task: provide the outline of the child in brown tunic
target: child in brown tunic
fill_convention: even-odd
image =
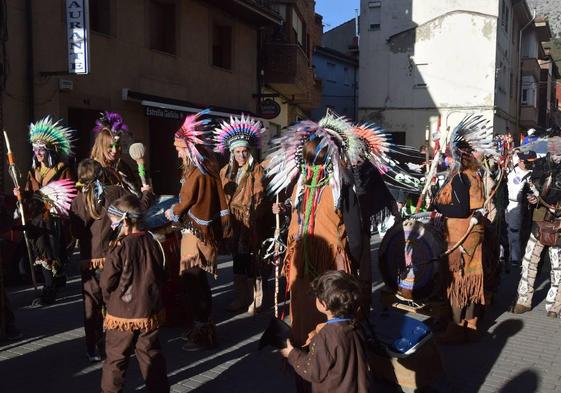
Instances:
[[[84,313],[84,326],[88,356],[91,362],[101,361],[103,332],[102,327],[103,318],[102,313],[103,301],[99,281],[99,274],[103,268],[106,254],[112,234],[111,223],[106,211],[113,202],[127,194],[126,190],[120,186],[114,185],[107,185],[101,182],[103,175],[102,167],[98,162],[92,159],[85,159],[78,165],[78,175],[82,188],[80,193],[73,201],[70,213],[71,230],[74,237],[79,240],[80,254],[80,269],[82,285]],[[149,188],[143,188],[141,204],[144,210],[149,206],[153,198],[153,194]]]
[[[316,306],[319,312],[327,316],[327,322],[317,325],[315,332],[311,333],[307,343],[309,352],[294,347],[287,340],[287,347],[280,352],[293,367],[298,376],[311,384],[312,392],[329,392],[362,393],[369,392],[371,386],[363,336],[354,321],[360,302],[360,285],[356,278],[342,271],[329,271],[313,281],[312,287],[316,297]]]
[[[139,199],[134,196],[128,195],[121,198],[109,207],[108,212],[112,227],[119,232],[118,244],[107,254],[104,269],[101,275],[100,284],[107,309],[104,325],[106,332],[106,358],[103,369],[101,385],[103,393],[113,393],[122,392],[130,355],[134,349],[148,391],[154,393],[169,392],[169,385],[166,374],[166,365],[159,340],[159,328],[163,320],[163,305],[161,297],[161,290],[165,281],[164,258],[162,248],[149,233],[142,231],[139,227],[142,217]]]

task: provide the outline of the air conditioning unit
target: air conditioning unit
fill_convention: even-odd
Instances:
[[[59,82],[59,91],[72,91],[73,89],[73,81],[71,80],[60,79]]]

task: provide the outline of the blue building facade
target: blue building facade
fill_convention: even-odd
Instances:
[[[320,107],[311,112],[312,120],[316,121],[323,117],[329,107],[338,114],[343,115],[356,122],[357,116],[358,93],[357,89],[358,83],[358,61],[354,58],[332,49],[323,47],[317,47],[314,52],[313,61],[316,77],[322,80],[323,88],[323,93]]]

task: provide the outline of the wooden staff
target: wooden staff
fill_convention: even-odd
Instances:
[[[441,143],[440,148],[435,154],[432,161],[430,169],[427,173],[424,186],[420,196],[417,202],[416,209],[416,213],[419,213],[422,203],[426,196],[430,188],[433,179],[436,174],[440,157],[444,152],[447,145],[447,141],[449,133],[446,129],[442,134],[440,139]]]
[[[26,221],[23,206],[23,199],[19,191],[17,197],[20,217],[23,228],[23,233],[28,255],[29,264],[30,264],[31,275],[33,286],[35,291],[37,291],[37,284],[34,267],[30,244],[26,229]],[[3,131],[6,147],[7,153],[7,157],[9,166],[8,170],[13,182],[15,188],[19,188],[18,178],[18,174],[13,153],[11,150],[9,139],[7,134],[5,130]]]
[[[278,318],[278,297],[280,289],[279,287],[279,283],[280,267],[279,269],[280,261],[279,263],[280,249],[279,241],[280,233],[280,214],[276,212],[275,216],[276,224],[274,235],[275,246],[274,247],[274,255],[275,277],[275,282],[274,305],[274,312],[275,318]],[[278,208],[279,201],[279,197],[277,193],[276,198],[276,203]]]

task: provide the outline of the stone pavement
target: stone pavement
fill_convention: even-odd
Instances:
[[[561,392],[561,321],[546,318],[543,303],[548,286],[547,271],[541,272],[535,302],[540,303],[532,312],[519,316],[505,312],[514,296],[519,270],[514,270],[505,276],[496,302],[485,317],[486,334],[479,342],[467,345],[440,347],[446,373],[439,392],[459,392],[544,393]],[[99,392],[101,364],[90,364],[86,358],[82,324],[82,312],[79,277],[74,276],[55,304],[46,308],[32,309],[27,307],[33,296],[32,291],[25,288],[13,289],[9,296],[16,310],[17,325],[25,335],[19,342],[0,343],[0,392],[50,393],[71,392]],[[162,329],[162,343],[168,366],[168,373],[173,392],[229,392],[265,392],[270,393],[294,391],[292,378],[278,354],[269,350],[257,351],[257,341],[272,315],[271,311],[252,317],[246,314],[234,315],[226,313],[224,309],[231,296],[231,260],[221,259],[219,266],[220,279],[212,283],[219,343],[217,350],[196,353],[187,353],[180,350],[179,329]],[[136,361],[131,359],[125,392],[145,391]],[[395,392],[400,390],[380,382],[377,392]],[[266,304],[270,310],[273,286],[271,281]],[[374,285],[378,292],[382,285],[377,275]]]

